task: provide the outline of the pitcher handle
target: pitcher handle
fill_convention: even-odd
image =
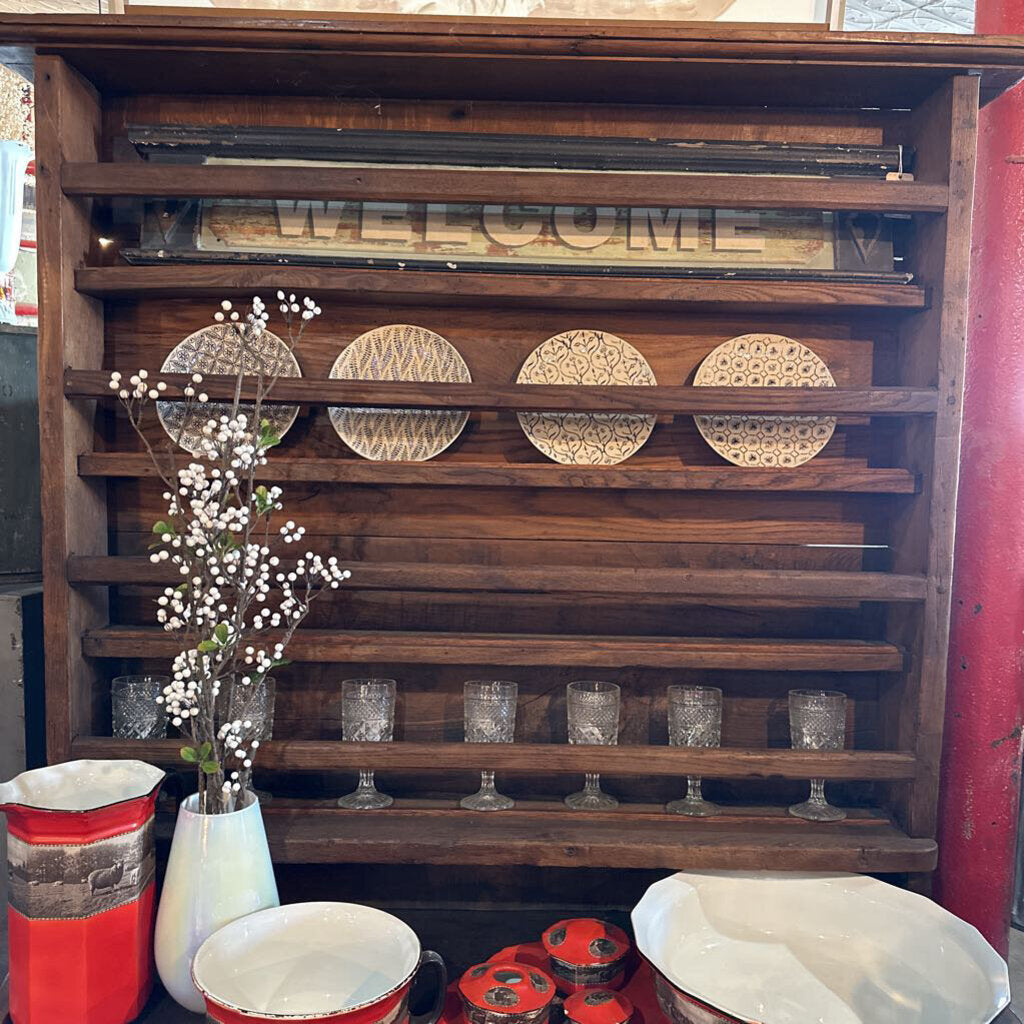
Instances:
[[[422,954],[414,977],[415,981],[425,967],[432,966],[438,973],[438,985],[434,1003],[426,1013],[409,1016],[409,1024],[437,1024],[444,1007],[447,993],[447,969],[443,958],[435,952],[426,949]]]

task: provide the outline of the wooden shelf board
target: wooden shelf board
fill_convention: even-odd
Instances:
[[[506,487],[597,489],[771,491],[803,491],[887,494],[917,494],[919,484],[916,475],[897,467],[830,466],[822,458],[795,469],[752,469],[727,465],[705,466],[674,465],[651,467],[633,463],[613,466],[569,466],[552,463],[513,464],[436,460],[424,462],[379,462],[354,458],[304,458],[275,453],[259,475],[268,482],[315,482],[321,484],[416,485],[462,487]],[[115,478],[157,477],[149,455],[143,452],[91,452],[79,456],[80,476]],[[175,468],[185,467],[190,458],[178,455]]]
[[[487,744],[407,742],[358,744],[335,741],[269,740],[260,745],[259,764],[262,768],[298,771],[357,770],[368,765],[382,771],[473,771],[532,772],[561,774],[594,771],[612,775],[645,777],[694,775],[735,779],[768,778],[804,779],[815,777],[853,781],[908,781],[916,777],[915,757],[904,752],[862,751],[807,752],[784,749],[691,749],[662,746],[587,747],[564,744]],[[73,742],[74,756],[86,758],[138,758],[160,764],[179,764],[181,740],[141,741],[88,737]]]
[[[481,99],[664,103],[667,96],[676,104],[866,108],[916,105],[954,74],[979,74],[986,99],[1018,82],[1024,57],[1016,39],[913,34],[829,33],[791,28],[567,18],[517,19],[434,17],[412,20],[403,15],[357,14],[276,17],[264,10],[245,18],[226,18],[224,11],[194,9],[189,14],[131,15],[120,18],[6,15],[4,27],[8,61],[21,64],[31,59],[23,49],[34,42],[64,57],[103,93],[219,95],[226,87],[238,94],[264,95],[269,91],[300,96],[453,98],[464,94],[470,82],[473,97]]]
[[[759,812],[689,820],[669,814],[632,814],[627,804],[606,815],[592,815],[566,810],[530,811],[521,803],[516,809],[489,816],[458,810],[408,810],[399,808],[373,815],[331,808],[267,807],[264,814],[272,856],[278,862],[309,863],[393,863],[685,869],[728,868],[739,870],[780,869],[867,872],[929,871],[935,867],[937,848],[933,839],[910,838],[886,820],[854,818],[844,822],[819,825]]]
[[[659,172],[508,170],[487,168],[339,167],[162,164],[156,163],[68,163],[61,166],[61,187],[66,196],[117,197],[242,198],[380,201],[618,205],[626,195],[633,206],[708,208],[853,210],[860,211],[945,213],[948,206],[948,187],[937,183],[876,181],[871,179],[664,173]]]
[[[761,671],[894,672],[904,670],[904,652],[892,643],[858,640],[803,640],[508,634],[299,630],[287,649],[291,661],[320,663],[591,666],[597,667],[710,668]],[[172,658],[180,649],[180,639],[156,627],[108,626],[83,633],[82,652],[87,657],[142,658]]]
[[[851,572],[800,570],[714,570],[600,567],[594,568],[571,565],[533,566],[499,566],[468,564],[388,563],[362,563],[345,589],[447,591],[494,593],[558,593],[689,596],[823,600],[924,601],[927,592],[926,577],[875,572]],[[125,585],[163,585],[180,582],[178,568],[168,562],[154,563],[146,556],[71,556],[68,561],[68,581],[74,584]]]
[[[476,273],[244,264],[190,266],[186,265],[83,267],[75,272],[76,290],[99,298],[128,299],[185,297],[238,298],[281,289],[352,302],[376,302],[405,305],[546,307],[592,309],[638,308],[816,314],[855,311],[915,312],[927,307],[927,290],[912,284],[878,284],[798,280],[783,281],[683,279],[605,274],[593,276],[496,272]]]
[[[379,382],[279,377],[269,401],[275,404],[317,404],[339,406],[422,408],[434,409],[540,411],[621,412],[656,414],[711,414],[740,413],[894,415],[935,414],[937,407],[937,390],[928,388],[889,387],[866,389],[775,387],[609,386],[588,386],[410,382]],[[117,398],[109,386],[109,372],[71,369],[65,372],[65,396],[69,398]],[[237,381],[232,375],[205,376],[200,389],[212,400],[229,401],[234,397]],[[164,374],[153,368],[149,379],[167,382],[166,399],[181,397],[181,388],[192,383],[189,374]],[[255,378],[244,379],[241,396],[248,398],[255,396]]]

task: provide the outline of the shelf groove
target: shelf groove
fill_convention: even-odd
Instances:
[[[656,414],[719,414],[738,413],[888,415],[933,415],[938,408],[938,391],[931,388],[891,387],[864,389],[777,387],[607,386],[591,386],[410,382],[383,382],[298,378],[279,378],[267,403],[470,410],[617,412]],[[65,398],[117,398],[109,388],[110,374],[102,371],[68,369],[65,374]],[[237,381],[233,375],[211,375],[204,378],[201,389],[213,400],[229,401],[234,397]],[[168,374],[152,369],[149,379],[167,382],[166,399],[181,398],[181,389],[192,382],[187,374]],[[254,398],[256,378],[244,378],[241,397]]]
[[[532,566],[500,566],[467,564],[403,563],[361,563],[345,589],[369,590],[440,591],[491,593],[653,595],[814,600],[923,601],[927,592],[926,577],[888,573],[799,570],[701,570],[682,568],[585,567],[572,565]],[[168,562],[152,563],[147,556],[71,556],[68,561],[67,581],[77,585],[156,585],[176,583],[181,579],[177,567]],[[292,564],[285,560],[282,569]]]
[[[292,662],[332,663],[527,666],[649,667],[654,668],[709,668],[760,671],[895,672],[904,670],[904,652],[893,643],[859,640],[802,640],[750,638],[617,636],[590,636],[476,633],[338,631],[298,629],[287,649]],[[86,657],[115,658],[171,658],[181,649],[180,639],[156,627],[109,626],[84,632],[81,649]]]
[[[867,180],[856,178],[811,178],[764,175],[710,175],[654,172],[511,170],[483,168],[335,167],[69,162],[61,166],[61,188],[66,196],[116,197],[237,198],[488,203],[515,204],[520,203],[618,205],[626,195],[633,206],[708,208],[854,210],[858,211],[944,213],[948,206],[948,187],[940,184]]]

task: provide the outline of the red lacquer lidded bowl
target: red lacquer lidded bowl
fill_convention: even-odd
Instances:
[[[469,969],[461,978],[458,986],[463,1005],[464,1015],[468,1024],[544,1024],[547,1020],[555,994],[555,985],[549,976],[537,968],[512,962],[498,962],[478,965]]]
[[[618,989],[623,984],[628,955],[631,950],[630,940],[623,930],[612,924],[591,918],[560,920],[543,933],[542,942],[549,957],[552,974],[560,992],[572,993],[584,988]]]
[[[634,1013],[633,1004],[624,994],[604,988],[581,990],[568,997],[564,1004],[565,1017],[572,1024],[628,1024]]]

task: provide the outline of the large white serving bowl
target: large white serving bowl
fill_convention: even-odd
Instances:
[[[741,1024],[990,1024],[1010,1002],[1007,965],[977,930],[923,897],[865,876],[851,874],[711,871],[675,874],[652,885],[631,913],[637,948],[654,969],[662,1010],[678,1024],[702,1024],[724,1020]]]
[[[421,958],[421,946],[411,927],[382,910],[354,904],[318,902],[283,906],[264,910],[232,922],[206,940],[195,956],[191,972],[197,988],[214,1003],[260,1020],[329,1020],[384,1002],[409,987]],[[380,1018],[364,1013],[363,1022],[386,1019],[382,1011]]]

